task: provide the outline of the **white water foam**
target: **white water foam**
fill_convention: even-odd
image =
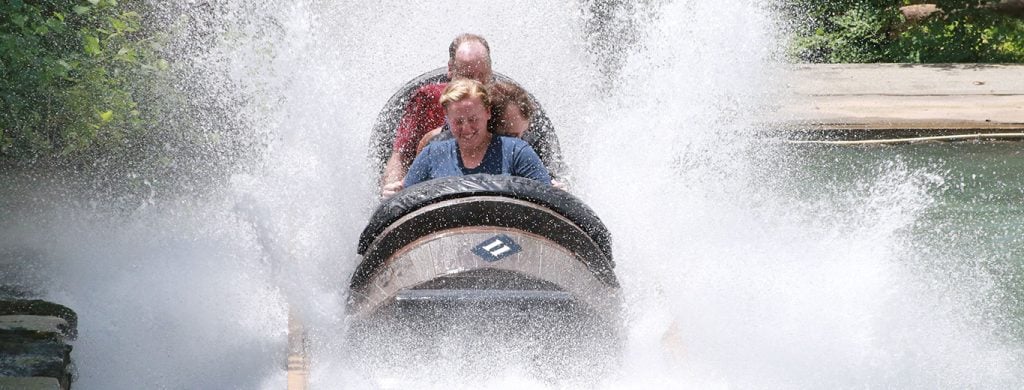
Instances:
[[[373,207],[375,189],[365,152],[373,119],[390,94],[409,78],[445,63],[447,42],[459,32],[477,32],[490,39],[496,69],[518,80],[541,101],[556,127],[575,174],[574,189],[604,220],[613,234],[619,274],[626,297],[628,340],[620,372],[595,387],[774,388],[893,387],[903,388],[1020,387],[1024,381],[1021,345],[995,336],[1002,324],[980,324],[970,306],[986,287],[985,278],[951,279],[919,265],[910,229],[932,202],[931,191],[943,185],[941,176],[885,161],[853,188],[824,188],[812,199],[793,195],[792,164],[778,146],[759,141],[754,114],[772,99],[779,42],[771,12],[754,1],[729,0],[714,2],[683,1],[650,3],[656,17],[641,20],[641,45],[629,47],[615,97],[606,95],[583,32],[584,3],[403,2],[399,5],[305,2],[249,7],[232,3],[222,17],[241,18],[207,55],[211,66],[225,68],[250,98],[238,111],[260,126],[253,133],[271,138],[262,164],[201,195],[160,201],[127,217],[98,212],[86,202],[76,206],[27,183],[31,207],[4,215],[1,245],[36,255],[49,298],[79,311],[81,336],[75,347],[78,388],[283,388],[286,318],[291,304],[312,332],[312,388],[435,387],[539,388],[581,385],[569,377],[563,384],[539,380],[521,366],[495,367],[493,378],[451,378],[440,364],[431,376],[412,378],[368,378],[353,369],[339,336],[344,330],[344,288],[355,265],[355,240]]]

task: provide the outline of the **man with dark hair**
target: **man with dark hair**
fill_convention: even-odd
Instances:
[[[418,143],[424,134],[444,124],[444,111],[439,102],[441,95],[448,83],[430,83],[421,87],[412,95],[397,128],[391,155],[387,162],[381,182],[384,186],[383,193],[391,194],[401,189],[401,183],[416,153]],[[449,47],[448,76],[450,80],[465,78],[476,80],[485,84],[492,81],[493,75],[488,43],[483,37],[472,34],[461,34],[454,39]]]

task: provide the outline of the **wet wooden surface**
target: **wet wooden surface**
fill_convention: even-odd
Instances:
[[[304,326],[297,312],[290,307],[288,319],[288,344],[287,367],[287,390],[306,390],[309,386],[308,378],[309,376],[309,357],[307,351],[307,334]]]
[[[824,64],[820,65],[794,65],[785,73],[780,101],[769,110],[767,121],[774,126],[801,137],[869,138],[895,136],[918,136],[955,134],[1024,132],[1024,65],[989,65],[967,64],[937,65],[876,64]]]

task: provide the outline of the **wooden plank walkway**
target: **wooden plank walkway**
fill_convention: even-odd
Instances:
[[[782,129],[790,139],[866,139],[988,133],[1024,133],[1024,65],[944,64],[805,64],[794,65],[787,74],[780,104],[765,119],[772,127]]]

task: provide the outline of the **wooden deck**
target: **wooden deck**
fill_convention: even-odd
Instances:
[[[866,139],[989,133],[1024,133],[1024,65],[935,64],[923,65],[893,64],[794,65],[786,76],[783,98],[766,119],[772,127],[782,129],[790,139]]]

